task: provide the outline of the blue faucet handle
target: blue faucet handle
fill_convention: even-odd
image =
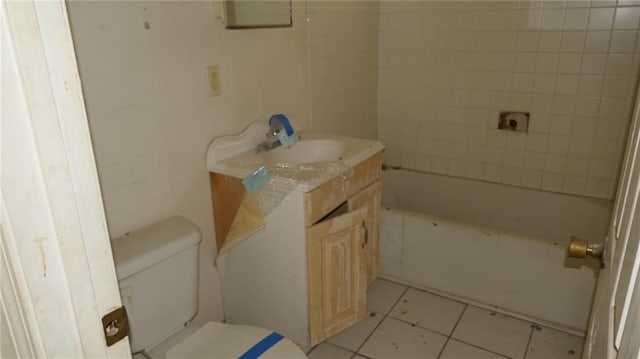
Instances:
[[[279,121],[282,125],[286,132],[287,137],[288,136],[292,136],[294,133],[293,127],[292,127],[288,118],[283,114],[275,114],[270,117],[269,122],[269,126],[273,126],[275,121]]]

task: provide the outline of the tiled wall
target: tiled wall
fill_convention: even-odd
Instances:
[[[319,132],[366,138],[376,138],[376,115],[378,10],[378,1],[308,1],[309,31],[308,35],[310,90],[312,118],[312,128]]]
[[[387,144],[386,163],[408,168],[513,185],[602,198],[613,198],[635,90],[640,47],[639,42],[640,2],[621,1],[551,1],[391,2],[381,1],[379,29],[378,114],[379,137]],[[525,134],[496,129],[500,109],[531,112],[529,132]]]

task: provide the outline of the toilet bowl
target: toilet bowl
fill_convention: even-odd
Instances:
[[[306,358],[301,349],[291,341],[263,328],[240,325],[233,325],[214,322],[209,322],[187,335],[176,334],[177,339],[171,338],[167,339],[146,353],[153,359],[160,358],[172,359],[195,358],[234,358],[251,359],[255,358],[266,359],[290,359]]]
[[[111,241],[122,301],[128,312],[130,327],[130,342],[133,353],[144,352],[155,358],[240,358],[245,359],[262,358],[306,358],[304,352],[291,341],[267,329],[249,326],[209,322],[200,327],[189,325],[198,310],[198,246],[201,240],[199,230],[194,224],[182,217],[172,217]]]

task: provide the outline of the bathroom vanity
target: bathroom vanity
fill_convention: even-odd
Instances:
[[[383,144],[375,141],[300,133],[301,141],[290,149],[278,148],[262,153],[253,151],[267,130],[262,124],[254,124],[240,135],[218,139],[212,143],[208,155],[218,250],[217,264],[221,279],[225,317],[229,323],[258,325],[277,331],[304,347],[315,345],[356,323],[366,317],[366,287],[378,275],[379,213],[381,197],[381,170]],[[272,178],[262,193],[248,195],[241,182],[261,163],[271,170]]]

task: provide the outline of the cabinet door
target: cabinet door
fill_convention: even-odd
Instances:
[[[309,313],[311,345],[315,345],[356,323],[366,317],[366,265],[364,236],[364,224],[367,214],[367,209],[363,208],[323,221],[308,229],[307,237],[309,291]]]
[[[378,180],[371,185],[355,195],[348,200],[349,210],[361,208],[368,208],[368,213],[365,221],[366,231],[365,236],[367,243],[366,247],[367,269],[367,284],[369,284],[379,275],[379,213],[381,205],[381,195],[382,191],[381,180]]]

